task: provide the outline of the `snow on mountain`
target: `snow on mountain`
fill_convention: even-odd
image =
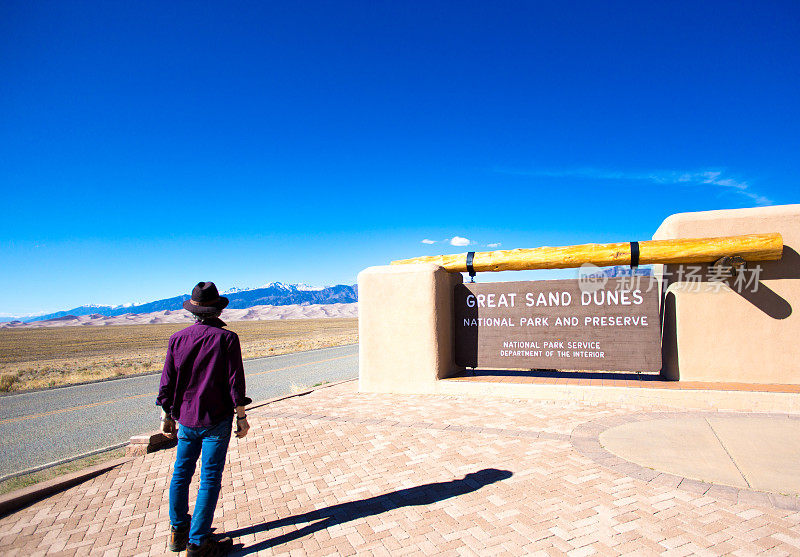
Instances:
[[[296,285],[287,284],[280,282],[269,282],[257,288],[267,289],[271,288],[276,289],[289,291],[289,292],[297,290]]]
[[[232,294],[251,291],[259,289],[274,289],[283,290],[288,292],[292,292],[309,291],[307,292],[322,291],[329,286],[312,286],[305,283],[290,284],[279,282],[270,282],[257,287],[232,287],[220,293],[224,295]]]
[[[280,282],[269,282],[257,288],[267,289],[270,288],[274,288],[278,289],[291,291],[292,290],[290,286]]]
[[[254,289],[252,288],[246,288],[232,287],[222,292],[221,291],[221,295],[234,294],[236,293],[248,291]]]
[[[327,287],[323,287],[311,286],[307,284],[303,283],[300,283],[296,285],[295,286],[298,291],[320,291],[325,289]]]
[[[327,287],[321,287],[313,286],[303,283],[294,284],[290,284],[279,282],[270,282],[258,288],[273,288],[290,292],[307,291],[322,291]]]

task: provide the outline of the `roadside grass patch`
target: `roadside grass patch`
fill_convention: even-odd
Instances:
[[[15,372],[7,372],[0,375],[0,392],[9,392],[17,379],[19,374]]]
[[[0,495],[14,491],[73,472],[75,472],[113,459],[120,458],[126,455],[127,447],[122,447],[55,466],[39,471],[8,479],[0,483]]]

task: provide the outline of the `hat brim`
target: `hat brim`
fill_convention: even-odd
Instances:
[[[220,296],[213,304],[200,306],[192,304],[190,299],[183,302],[183,308],[192,313],[198,315],[203,315],[217,312],[222,310],[227,306],[229,302],[228,298]]]

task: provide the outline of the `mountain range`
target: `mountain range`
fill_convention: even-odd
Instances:
[[[358,302],[357,285],[340,285],[321,287],[313,287],[303,284],[286,284],[279,282],[272,282],[260,287],[245,289],[233,288],[222,293],[229,301],[228,309],[244,309],[256,306],[269,305],[273,306],[294,305],[308,305]],[[167,310],[180,310],[184,301],[191,297],[187,294],[141,304],[128,304],[120,306],[86,305],[58,312],[25,318],[25,322],[49,320],[71,316],[98,315],[112,316],[149,313]]]

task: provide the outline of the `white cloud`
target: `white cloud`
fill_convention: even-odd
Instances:
[[[436,242],[435,240],[431,240],[426,238],[421,241],[421,243],[426,244],[435,244]]]
[[[726,188],[732,188],[738,193],[751,199],[758,205],[768,205],[773,202],[766,197],[748,190],[750,187],[746,181],[739,181],[729,178],[721,178],[722,173],[717,171],[708,171],[700,173],[684,175],[681,178],[687,177],[687,182],[700,181],[704,184],[710,184]]]
[[[449,243],[453,246],[467,246],[471,244],[472,242],[468,239],[463,237],[457,236],[452,237],[454,238],[449,239]]]
[[[622,180],[643,181],[661,185],[666,184],[704,185],[727,189],[748,198],[760,206],[772,204],[772,200],[751,190],[750,184],[746,181],[725,177],[723,171],[715,170],[709,170],[689,172],[668,171],[640,172],[632,172],[586,168],[558,170],[516,170],[498,169],[497,172],[506,174],[566,178],[573,177],[600,180]]]
[[[501,243],[494,243],[490,244],[486,244],[488,245],[485,247],[493,248],[497,248],[501,246]]]

